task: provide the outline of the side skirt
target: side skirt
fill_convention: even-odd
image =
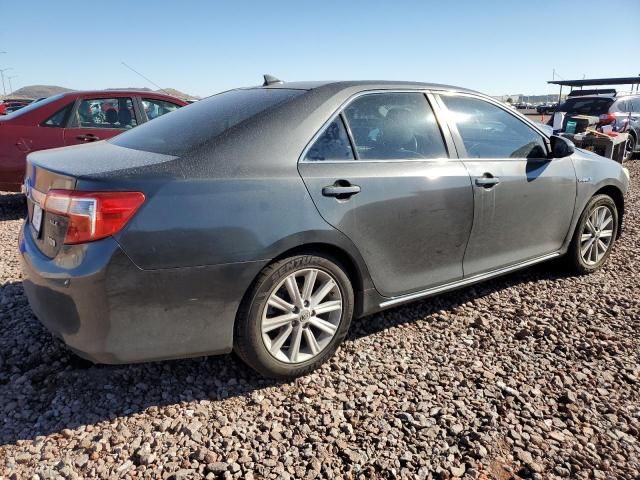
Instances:
[[[548,254],[509,266],[487,272],[428,289],[413,293],[390,298],[380,303],[379,306],[381,309],[402,304],[418,299],[430,296],[480,282],[486,280],[548,260],[559,257],[562,252],[556,252]]]

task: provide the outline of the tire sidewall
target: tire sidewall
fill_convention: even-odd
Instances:
[[[606,262],[611,253],[617,237],[618,225],[619,220],[617,208],[614,201],[608,195],[597,195],[590,200],[583,212],[578,223],[572,244],[572,259],[578,270],[584,273],[591,273],[601,268]],[[613,217],[612,238],[610,246],[600,261],[593,265],[588,265],[583,259],[581,253],[581,244],[580,239],[585,227],[587,221],[592,211],[601,206],[606,206],[611,212]]]
[[[299,376],[315,369],[333,354],[347,334],[354,309],[354,295],[351,283],[342,266],[336,260],[316,255],[300,255],[277,262],[266,276],[258,280],[254,288],[253,293],[247,300],[248,304],[243,317],[238,319],[237,326],[236,336],[246,345],[239,345],[241,349],[241,357],[255,369],[267,376],[279,378],[289,378]],[[292,365],[276,359],[267,349],[262,338],[261,325],[262,314],[271,293],[287,276],[294,272],[306,268],[314,268],[328,273],[336,281],[342,297],[342,314],[340,324],[336,333],[327,347],[317,356],[304,362]]]

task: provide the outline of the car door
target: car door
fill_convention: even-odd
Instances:
[[[133,99],[129,96],[112,95],[106,96],[82,97],[77,100],[69,123],[64,132],[65,145],[81,144],[110,138],[128,129],[133,128],[139,123],[139,117],[134,107]]]
[[[471,276],[551,254],[559,250],[568,234],[574,209],[576,193],[576,177],[571,157],[549,159],[547,142],[542,134],[515,114],[484,98],[465,94],[442,94],[438,97],[448,111],[447,117],[459,154],[472,179],[475,204],[473,226],[463,263],[465,277]]]
[[[364,258],[375,286],[382,295],[390,297],[420,290],[462,278],[462,261],[473,218],[473,195],[469,176],[463,164],[447,152],[454,148],[449,137],[443,135],[427,97],[421,92],[370,92],[352,99],[342,111],[331,119],[310,144],[299,164],[299,171],[318,210],[326,221],[351,239]]]

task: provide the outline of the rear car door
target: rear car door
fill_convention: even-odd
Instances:
[[[423,92],[369,92],[352,99],[342,111],[331,119],[312,141],[300,161],[299,170],[317,208],[325,220],[348,237],[358,248],[366,263],[375,286],[383,296],[393,297],[462,278],[462,261],[473,218],[473,196],[469,176],[463,164],[447,152],[454,148],[447,133],[443,135],[427,97]]]
[[[136,113],[132,97],[111,95],[107,97],[89,97],[79,98],[76,102],[68,125],[64,132],[65,145],[79,144],[108,139],[128,129],[134,128],[140,121]]]
[[[512,265],[559,251],[569,231],[576,198],[576,177],[571,157],[549,159],[547,142],[542,134],[515,114],[484,98],[465,94],[443,94],[438,97],[448,111],[447,117],[460,157],[471,175],[475,203],[473,227],[464,259],[464,271],[465,277]]]

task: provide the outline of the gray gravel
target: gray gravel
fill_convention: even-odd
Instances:
[[[18,197],[0,197],[0,474],[10,478],[412,478],[467,479],[640,478],[640,261],[640,162],[629,165],[633,177],[625,233],[605,269],[588,277],[566,277],[557,265],[547,264],[470,288],[355,321],[349,339],[332,360],[317,372],[293,382],[278,384],[259,378],[231,356],[126,366],[94,366],[73,356],[35,320],[24,297],[15,245],[23,208]]]

